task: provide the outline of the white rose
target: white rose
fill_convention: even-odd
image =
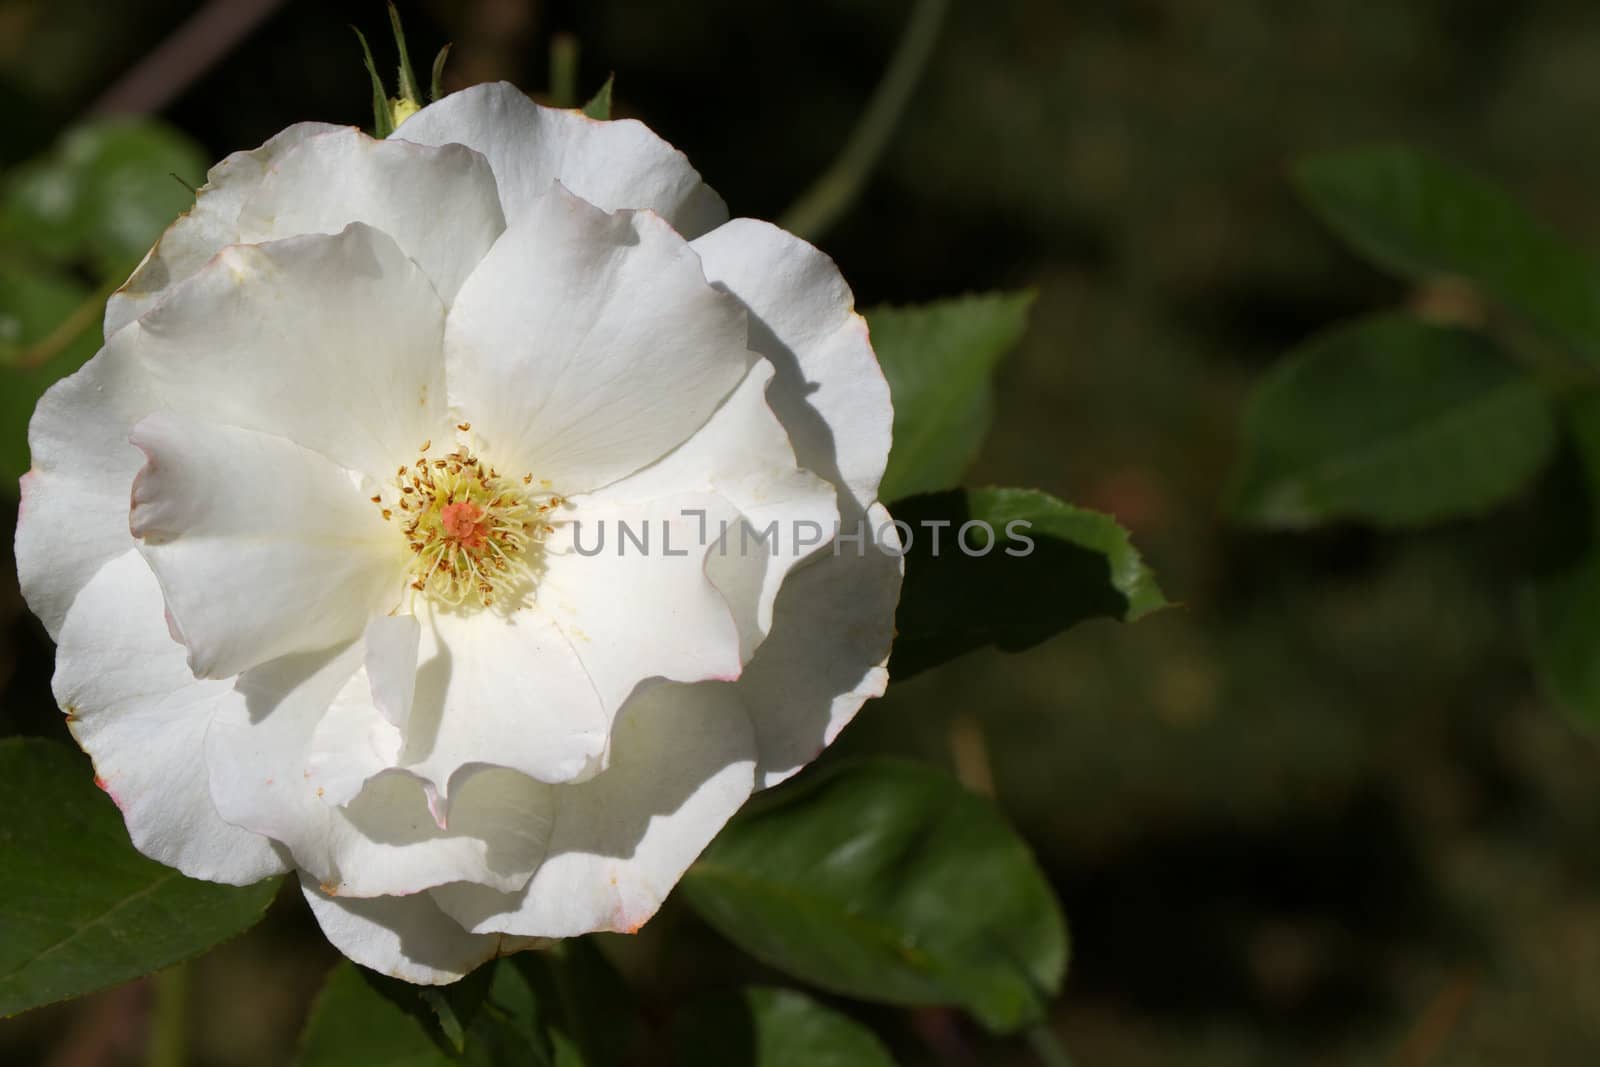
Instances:
[[[215,166],[193,209],[171,227],[107,308],[105,348],[41,400],[15,546],[24,594],[59,646],[53,689],[142,852],[197,878],[243,885],[294,868],[328,938],[355,961],[414,982],[450,982],[489,958],[541,939],[638,928],[751,791],[780,781],[821,752],[866,699],[882,692],[901,567],[876,494],[890,442],[891,399],[848,288],[825,255],[768,223],[733,219],[679,152],[634,121],[600,122],[538,105],[504,83],[461,91],[415,114],[386,142],[343,128],[304,123]],[[797,545],[838,523],[867,544]],[[739,536],[777,524],[779,551]]]

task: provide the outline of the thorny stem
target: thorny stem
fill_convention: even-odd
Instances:
[[[869,175],[874,170],[910,99],[933,50],[950,3],[946,0],[918,0],[888,67],[840,155],[787,210],[778,222],[786,230],[813,241],[830,229],[855,201]]]

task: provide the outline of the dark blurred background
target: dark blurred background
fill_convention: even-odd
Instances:
[[[1343,315],[1415,299],[1341,250],[1292,199],[1285,167],[1306,152],[1393,140],[1433,148],[1504,182],[1559,226],[1600,246],[1600,8],[1587,0],[1421,0],[1379,5],[1336,0],[957,0],[935,57],[883,164],[854,210],[824,239],[865,307],[998,287],[1038,287],[1032,330],[1002,370],[997,424],[972,482],[1035,486],[1120,517],[1182,605],[1135,626],[1087,625],[1020,657],[983,653],[911,681],[865,709],[838,749],[906,752],[950,767],[994,796],[1031,841],[1066,904],[1075,954],[1054,1024],[1079,1065],[1391,1064],[1396,1065],[1600,1064],[1600,749],[1538,696],[1521,656],[1522,582],[1537,565],[1530,515],[1563,505],[1559,469],[1531,499],[1495,518],[1409,535],[1377,535],[1351,526],[1303,536],[1232,531],[1218,516],[1243,395],[1285,348]],[[534,91],[548,85],[551,34],[577,36],[585,93],[616,71],[617,114],[641,117],[687,153],[737,214],[776,217],[834,155],[875,83],[911,5],[905,0],[823,0],[779,5],[727,0],[415,0],[401,5],[420,66],[453,40],[448,86],[506,77]],[[370,91],[348,23],[363,27],[390,69],[385,13],[379,0],[265,3],[259,26],[203,73],[173,78],[160,113],[219,157],[301,119],[370,124]],[[31,157],[93,107],[128,103],[118,80],[202,5],[171,0],[0,0],[0,164]],[[195,1064],[283,1064],[332,955],[295,899],[282,901],[262,927],[197,963],[191,1015]],[[136,1061],[149,990],[138,984],[0,1024],[0,1062],[68,1067]],[[604,938],[656,1018],[695,990],[759,972],[672,902],[638,938]],[[50,643],[21,605],[6,567],[0,730],[66,737],[48,690]],[[886,1034],[905,1064],[1030,1063],[1025,1047],[995,1044],[955,1016],[846,1006]]]

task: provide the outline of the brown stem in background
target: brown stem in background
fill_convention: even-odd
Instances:
[[[107,300],[123,283],[120,279],[126,278],[135,267],[131,266],[119,273],[114,271],[109,279],[98,289],[86,298],[42,339],[9,362],[9,366],[18,369],[32,369],[44,365],[62,353],[82,335],[92,329],[98,328],[103,319]]]
[[[1407,1035],[1392,1061],[1394,1067],[1425,1067],[1434,1062],[1458,1027],[1461,1019],[1474,993],[1477,982],[1476,975],[1469,971],[1455,973],[1430,1001]]]
[[[502,80],[519,81],[525,76],[527,62],[538,22],[539,6],[537,0],[478,0],[467,5],[465,12],[452,21],[450,28],[453,41],[450,64],[446,70],[443,89],[448,92],[479,83]]]
[[[70,1027],[46,1063],[46,1067],[114,1067],[128,1062],[139,1054],[144,1038],[151,995],[150,984],[147,980],[130,983],[79,1002],[74,1008],[75,1013]]]
[[[211,0],[102,94],[90,108],[90,115],[160,112],[229,53],[269,15],[282,5],[283,0]]]
[[[958,713],[948,724],[948,737],[957,779],[971,792],[993,800],[996,796],[996,786],[987,744],[980,721],[971,713]]]

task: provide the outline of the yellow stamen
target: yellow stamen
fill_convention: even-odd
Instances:
[[[554,530],[549,524],[533,522],[561,503],[561,497],[549,492],[528,492],[532,474],[510,481],[484,465],[463,445],[441,460],[418,459],[411,468],[400,467],[396,481],[402,526],[412,555],[410,587],[454,608],[472,601],[486,607],[531,590],[539,545]],[[419,452],[426,452],[432,441],[424,443]],[[385,508],[385,519],[393,514]]]

